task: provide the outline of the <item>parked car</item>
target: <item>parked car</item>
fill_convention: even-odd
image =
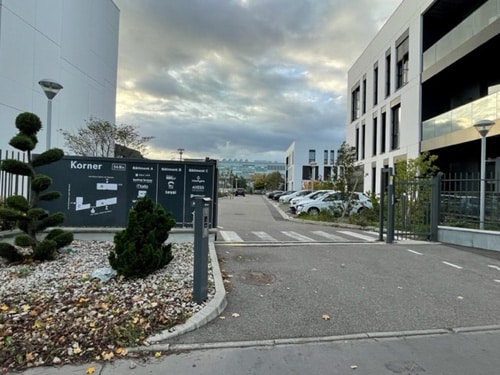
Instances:
[[[286,203],[290,201],[293,198],[307,195],[308,194],[312,191],[310,190],[300,190],[293,192],[293,193],[280,196],[279,201],[281,203]]]
[[[343,211],[347,203],[343,198],[341,192],[332,192],[324,195],[315,200],[302,202],[297,206],[296,213],[298,214],[303,213],[307,213],[311,215],[318,215],[322,209],[330,209],[339,210],[339,212]],[[350,204],[351,202],[350,214],[359,214],[362,210],[373,208],[372,202],[366,194],[359,192],[354,192]]]
[[[274,190],[272,191],[267,193],[267,197],[271,199],[273,199],[274,195],[277,194],[283,193],[285,191],[279,190]]]
[[[245,196],[246,191],[245,190],[244,188],[237,188],[235,192],[235,196]]]
[[[274,200],[278,201],[281,196],[290,194],[294,192],[295,191],[283,191],[280,193],[274,194],[273,197]]]
[[[327,193],[332,192],[334,191],[332,190],[316,190],[304,196],[292,198],[289,202],[289,208],[292,213],[296,213],[296,209],[298,205],[302,202],[309,200],[313,200]]]

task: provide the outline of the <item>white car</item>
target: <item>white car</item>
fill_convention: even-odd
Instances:
[[[315,200],[302,202],[297,207],[296,212],[297,214],[304,213],[315,215],[319,214],[322,209],[336,209],[342,211],[345,206],[346,202],[343,200],[340,192],[334,192],[325,195]],[[365,193],[354,192],[352,196],[350,214],[358,214],[364,209],[369,209],[374,208],[370,199]]]
[[[281,203],[285,203],[289,202],[292,198],[304,196],[310,193],[312,191],[310,190],[299,190],[289,194],[280,196],[279,201]]]
[[[296,211],[297,206],[301,203],[310,200],[314,200],[327,193],[333,192],[333,190],[316,190],[304,196],[292,198],[289,202],[289,207],[292,213],[295,213]]]

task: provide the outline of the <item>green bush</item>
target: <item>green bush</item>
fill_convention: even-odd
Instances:
[[[114,241],[115,247],[110,253],[108,258],[111,266],[119,274],[127,278],[144,277],[165,266],[172,260],[171,243],[166,243],[171,228],[175,225],[175,221],[170,213],[165,211],[161,205],[157,205],[147,196],[138,200],[133,208],[129,212],[127,229],[115,234]]]
[[[57,226],[63,223],[65,215],[61,212],[51,213],[37,206],[40,200],[52,200],[60,197],[60,192],[46,192],[52,183],[52,178],[35,172],[35,167],[51,163],[60,160],[64,155],[62,150],[56,148],[50,149],[35,157],[32,157],[32,152],[38,142],[36,134],[42,127],[40,119],[34,114],[26,112],[18,115],[16,119],[16,126],[19,130],[18,134],[11,138],[10,145],[26,153],[25,161],[10,159],[3,160],[0,165],[1,170],[11,174],[25,176],[29,178],[31,190],[29,202],[25,197],[19,195],[8,197],[0,206],[0,223],[3,230],[6,223],[12,225],[13,222],[23,233],[18,235],[15,239],[16,245],[31,250],[26,252],[19,253],[14,245],[0,243],[0,256],[10,261],[19,261],[29,257],[38,260],[53,260],[56,254],[56,250],[69,244],[73,241],[73,234],[59,229],[50,233],[41,242],[36,235],[49,227]]]

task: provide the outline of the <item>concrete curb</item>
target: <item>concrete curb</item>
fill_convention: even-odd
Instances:
[[[213,277],[215,285],[215,295],[206,305],[203,309],[195,314],[184,323],[174,327],[173,331],[167,330],[161,333],[153,335],[146,340],[151,343],[156,343],[167,340],[198,328],[206,324],[221,314],[227,305],[226,293],[225,290],[222,276],[219,265],[214,243],[209,241],[209,254],[212,266]],[[148,346],[141,347],[129,348],[128,351],[139,351],[150,350],[152,349]]]

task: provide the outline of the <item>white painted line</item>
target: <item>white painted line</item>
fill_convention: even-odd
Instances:
[[[444,261],[442,261],[442,263],[458,269],[463,269],[463,267],[457,265]]]
[[[284,231],[280,232],[287,236],[295,239],[302,242],[317,242],[317,241],[313,239],[295,232],[291,231]]]
[[[378,238],[376,238],[369,236],[364,235],[359,233],[348,231],[339,231],[339,233],[346,234],[346,235],[361,239],[368,241],[373,241],[373,242],[378,240]]]
[[[407,251],[418,255],[424,255],[422,253],[409,249],[407,249]]]
[[[496,279],[493,281],[500,283],[500,280]]]
[[[259,231],[255,231],[257,232],[251,232],[261,239],[265,241],[274,242],[278,242],[278,240],[274,238],[265,232]]]
[[[495,269],[499,271],[500,271],[500,267],[498,266],[492,265],[488,265],[488,267]]]
[[[219,231],[219,234],[223,237],[224,241],[231,242],[243,242],[243,240],[233,231]]]
[[[312,233],[319,236],[324,237],[330,240],[339,241],[345,241],[346,239],[340,236],[322,231],[312,231]]]

